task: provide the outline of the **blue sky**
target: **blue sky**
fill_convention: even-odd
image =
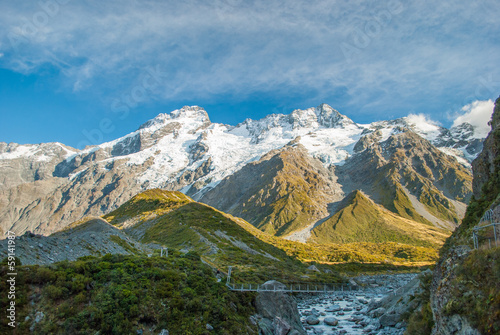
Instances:
[[[216,0],[212,1],[77,1],[66,0],[14,1],[0,0],[0,141],[23,143],[58,141],[76,147],[114,139],[136,129],[141,124],[161,112],[169,112],[188,104],[205,107],[213,122],[235,124],[247,118],[260,118],[270,113],[288,113],[297,108],[305,108],[327,103],[359,123],[401,117],[410,114],[423,114],[445,126],[451,126],[457,117],[464,121],[486,115],[473,110],[483,102],[500,96],[500,4],[497,0],[467,1],[331,1]]]

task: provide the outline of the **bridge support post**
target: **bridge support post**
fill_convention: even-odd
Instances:
[[[495,241],[495,246],[498,246],[498,242],[496,232],[496,224],[493,224],[494,235]]]
[[[226,283],[226,285],[229,285],[230,284],[230,280],[232,268],[232,266],[229,266],[228,269],[228,275]]]

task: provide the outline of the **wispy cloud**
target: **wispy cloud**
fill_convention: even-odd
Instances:
[[[69,90],[99,92],[124,92],[141,81],[147,67],[160,65],[166,78],[150,97],[157,99],[196,99],[225,94],[243,97],[252,93],[271,91],[284,96],[292,90],[302,89],[316,94],[311,99],[316,101],[330,98],[336,91],[342,91],[345,105],[355,106],[362,113],[376,107],[394,105],[396,101],[436,101],[452,89],[458,94],[474,91],[480,76],[490,73],[500,77],[498,65],[500,26],[497,15],[500,4],[492,0],[477,2],[463,0],[452,3],[424,1],[411,4],[405,1],[380,2],[364,1],[301,1],[227,0],[207,1],[195,0],[176,2],[122,0],[95,2],[45,0],[40,2],[6,2],[0,15],[1,57],[0,66],[24,73],[35,73],[48,64],[59,70],[61,86]],[[484,90],[476,99],[487,99],[498,93]]]

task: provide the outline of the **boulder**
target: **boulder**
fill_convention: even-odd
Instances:
[[[399,314],[393,313],[395,314],[385,314],[380,317],[380,323],[382,327],[393,327],[400,322],[402,318],[400,314]]]
[[[327,317],[324,319],[324,323],[330,326],[337,326],[339,322],[336,318],[332,317]]]
[[[319,319],[313,315],[311,315],[306,318],[306,323],[310,325],[316,325],[320,323]]]
[[[255,305],[257,312],[262,318],[258,323],[262,335],[274,335],[288,328],[289,334],[306,335],[306,333],[302,326],[295,298],[284,292],[259,292],[255,301]],[[261,286],[265,288],[284,287],[285,285],[276,281],[268,281]]]
[[[291,328],[289,324],[285,321],[283,320],[279,317],[275,317],[273,324],[274,331],[274,335],[285,335],[289,334]]]
[[[370,317],[374,318],[377,317],[381,316],[382,315],[386,312],[386,309],[382,307],[381,307],[379,308],[378,308],[370,312]]]
[[[336,312],[341,310],[342,309],[340,305],[336,304],[335,305],[328,307],[325,309],[327,313],[328,312]]]
[[[322,272],[314,265],[312,265],[308,267],[307,270],[311,271],[320,272]]]

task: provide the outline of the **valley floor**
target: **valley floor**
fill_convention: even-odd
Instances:
[[[389,308],[382,307],[382,302],[393,296],[405,294],[405,286],[418,276],[415,274],[396,274],[390,275],[359,276],[353,279],[366,287],[361,294],[351,295],[333,294],[319,295],[299,295],[298,300],[298,306],[302,322],[308,334],[404,334],[406,323],[397,319],[399,314],[386,313]]]

